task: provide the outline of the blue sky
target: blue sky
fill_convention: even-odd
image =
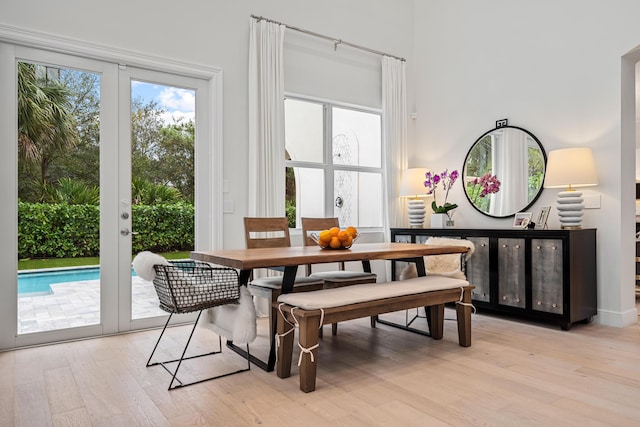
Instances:
[[[190,119],[195,120],[195,91],[192,90],[137,81],[132,81],[132,98],[142,98],[145,103],[151,100],[155,101],[167,112],[163,117],[166,123],[173,123],[174,120],[185,119]]]

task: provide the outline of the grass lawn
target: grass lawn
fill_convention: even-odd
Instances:
[[[62,258],[40,259],[36,259],[18,260],[18,270],[23,270],[49,268],[74,267],[76,266],[95,265],[99,265],[99,257],[80,257],[78,258]],[[168,259],[189,259],[189,251],[184,251],[182,252],[178,252],[162,253],[161,255]]]

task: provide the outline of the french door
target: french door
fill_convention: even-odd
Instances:
[[[141,202],[133,198],[131,181],[164,187],[164,193],[178,193],[194,206],[192,247],[181,248],[186,252],[194,247],[215,247],[213,232],[218,222],[215,214],[218,201],[214,194],[221,188],[211,166],[215,163],[211,105],[215,106],[217,76],[207,78],[189,76],[50,51],[0,43],[0,86],[2,93],[15,95],[3,97],[0,133],[4,156],[0,160],[3,184],[0,218],[6,226],[0,233],[5,254],[0,261],[0,349],[109,334],[161,325],[167,317],[155,304],[153,287],[132,276],[131,260],[138,235],[135,217],[145,211],[134,207]],[[62,227],[49,227],[50,209],[64,209],[69,222],[97,234],[99,250],[90,257],[92,265],[72,268],[97,271],[97,278],[68,280],[45,289],[23,289],[19,283],[16,260],[23,257],[48,257],[46,249],[54,244]],[[77,95],[91,93],[94,104],[82,115],[78,111],[89,103],[77,102],[65,134],[60,129],[44,142],[36,136],[43,133],[27,129],[32,116],[25,114],[25,75],[39,82],[69,80],[88,89],[84,92],[76,86]],[[168,139],[174,132],[177,139],[170,148],[181,147],[184,161],[172,170],[164,152],[158,149],[160,138]],[[140,161],[140,145],[154,146],[148,156],[155,174],[151,179],[131,162]],[[25,229],[40,227],[48,232],[37,232],[38,243],[27,241]],[[136,112],[155,116],[155,123],[135,123]],[[76,258],[75,247],[59,258]],[[146,130],[152,135],[147,142],[139,140]],[[82,185],[84,194],[81,198],[74,189]],[[39,91],[52,98],[53,89]],[[146,231],[153,230],[154,224],[146,224]],[[97,195],[93,202],[82,199]],[[31,149],[32,158],[25,154]]]

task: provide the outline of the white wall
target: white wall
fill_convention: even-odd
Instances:
[[[634,199],[631,189],[634,181],[633,139],[622,145],[621,120],[621,57],[640,43],[640,28],[635,20],[640,14],[640,1],[562,0],[519,1],[509,0],[428,0],[415,2],[416,10],[415,41],[414,68],[419,74],[415,80],[416,104],[409,108],[419,115],[412,123],[415,139],[410,149],[411,166],[429,167],[433,170],[460,168],[472,143],[500,119],[509,118],[509,124],[526,128],[538,137],[546,151],[573,146],[589,146],[593,148],[599,173],[599,186],[592,189],[601,194],[602,209],[586,210],[583,226],[598,228],[598,321],[613,325],[636,323],[633,260],[635,249],[632,242]],[[460,204],[455,217],[457,227],[485,228],[511,228],[512,219],[497,220],[486,217],[473,209],[467,201],[460,186],[456,186],[452,200]],[[531,210],[536,214],[543,205],[553,205],[558,190],[546,189]],[[559,227],[557,212],[552,207],[550,227]]]

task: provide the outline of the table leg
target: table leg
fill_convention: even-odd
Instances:
[[[375,323],[378,323],[389,326],[431,337],[432,335],[431,307],[424,307],[427,319],[428,331],[424,331],[419,329],[413,328],[408,325],[399,324],[382,319],[378,316],[372,316],[371,321],[371,327],[375,327]],[[418,277],[422,277],[426,276],[426,270],[423,256],[414,258],[403,259],[403,261],[415,263]]]
[[[424,257],[416,257],[418,258],[413,258],[412,261],[416,264],[417,274],[420,277],[426,276],[426,270],[424,261]]]
[[[248,354],[245,348],[235,345],[232,340],[228,339],[226,344],[228,348],[245,358],[247,358],[258,367],[268,372],[273,371],[274,365],[269,368],[269,364],[261,360],[252,354]],[[239,273],[239,284],[242,286],[247,286],[248,284],[251,273],[251,270],[241,270]]]
[[[270,372],[274,370],[276,361],[275,339],[275,335],[270,336],[270,347],[268,359],[266,363],[253,355],[249,355],[249,360],[257,366],[265,371]],[[284,270],[284,274],[281,287],[281,294],[292,293],[298,266],[287,266]],[[242,348],[232,343],[234,342],[228,340],[227,343],[227,347],[246,358],[248,353]],[[250,270],[241,270],[240,275],[240,284],[247,283],[250,274]],[[269,330],[276,331],[277,329],[277,318],[272,310],[271,320],[273,327]]]
[[[252,270],[241,270],[239,274],[239,284],[242,286],[247,286],[248,284],[251,273]]]
[[[281,293],[283,294],[292,293],[297,273],[298,266],[287,266],[284,270],[284,275],[281,288]]]

